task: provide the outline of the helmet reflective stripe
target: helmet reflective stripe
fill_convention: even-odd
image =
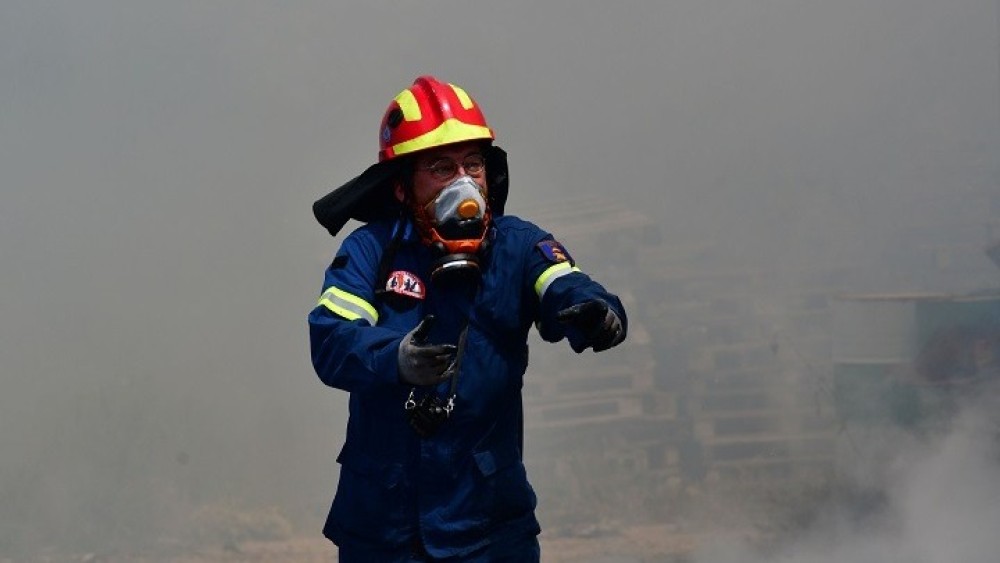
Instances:
[[[407,89],[399,93],[394,100],[398,105],[403,114],[404,121],[419,121],[422,117],[418,101],[411,90]]]
[[[368,322],[372,326],[376,326],[378,319],[378,314],[374,307],[363,299],[335,287],[329,287],[321,296],[318,303],[338,315],[350,321],[362,319]]]
[[[453,84],[449,83],[449,85],[452,89],[458,98],[463,108],[467,110],[473,108],[474,104],[471,98],[466,92],[465,90]]]
[[[491,134],[489,128],[463,123],[453,118],[447,120],[435,129],[418,137],[393,145],[392,150],[396,156],[446,144],[470,140],[489,138]]]
[[[579,268],[570,264],[569,262],[562,262],[551,266],[544,270],[534,283],[534,288],[540,300],[542,299],[546,291],[555,280],[565,275],[575,272],[582,272]]]

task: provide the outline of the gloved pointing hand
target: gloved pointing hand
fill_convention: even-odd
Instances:
[[[621,321],[615,312],[602,300],[595,299],[566,308],[558,312],[556,317],[559,322],[570,324],[580,330],[584,335],[588,346],[592,346],[595,353],[603,351],[615,346],[624,340],[625,335]]]
[[[456,346],[448,344],[426,345],[425,340],[434,321],[434,315],[426,315],[415,328],[405,335],[399,346],[398,353],[398,364],[399,380],[410,385],[421,386],[434,385],[444,380],[449,376],[448,369],[453,362],[456,351]]]

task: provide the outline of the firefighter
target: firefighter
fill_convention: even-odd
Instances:
[[[461,87],[423,75],[391,101],[379,128],[379,162],[313,205],[315,217],[335,235],[351,217],[364,223],[344,240],[327,271],[318,303],[309,316],[312,363],[324,384],[349,392],[349,414],[345,443],[337,459],[341,467],[339,483],[324,530],[344,562],[417,561],[539,561],[536,496],[528,482],[522,460],[522,381],[528,362],[527,336],[533,325],[547,342],[566,339],[576,352],[605,350],[624,341],[628,325],[621,301],[585,274],[559,242],[536,225],[503,212],[508,189],[506,153],[492,143],[495,138],[478,105]]]

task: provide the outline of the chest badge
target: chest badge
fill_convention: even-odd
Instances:
[[[411,273],[406,271],[394,271],[387,279],[385,291],[417,299],[423,300],[426,295],[425,285],[418,277]]]

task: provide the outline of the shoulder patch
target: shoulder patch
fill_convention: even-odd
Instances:
[[[386,282],[385,291],[420,300],[424,299],[426,294],[424,283],[415,275],[409,272],[399,270],[391,273]]]
[[[347,255],[340,255],[335,257],[331,264],[330,269],[339,269],[344,267],[348,264],[349,258]]]
[[[573,264],[572,258],[562,245],[558,242],[550,239],[537,243],[536,247],[549,262],[556,264],[556,263],[569,262]]]

